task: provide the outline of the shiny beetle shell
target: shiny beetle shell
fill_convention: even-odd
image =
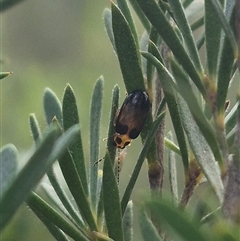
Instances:
[[[124,101],[122,106],[116,118],[115,125],[115,130],[116,132],[114,136],[114,140],[116,148],[122,149],[131,143],[132,139],[136,139],[139,135],[142,130],[151,106],[148,95],[146,92],[138,90],[132,92],[128,95]]]

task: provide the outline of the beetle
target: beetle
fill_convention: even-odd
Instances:
[[[115,127],[114,144],[116,148],[123,149],[130,144],[132,140],[137,138],[142,130],[148,114],[150,110],[151,106],[148,94],[144,91],[139,90],[135,90],[127,95],[116,117],[115,123]]]

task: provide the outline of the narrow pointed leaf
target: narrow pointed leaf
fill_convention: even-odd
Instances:
[[[155,135],[156,131],[159,126],[165,115],[165,111],[158,116],[157,117],[152,126],[146,138],[142,149],[139,155],[137,162],[131,175],[131,177],[125,190],[122,198],[121,203],[122,213],[124,213],[126,208],[127,204],[129,201],[131,194],[136,182],[141,169],[143,163],[145,159],[147,152],[150,147]]]
[[[232,30],[229,25],[221,7],[219,1],[215,0],[211,0],[211,2],[213,6],[214,10],[216,13],[224,31],[229,41],[232,48],[232,50],[234,54],[235,58],[237,58],[238,52],[238,47],[233,33]]]
[[[116,114],[118,109],[119,101],[119,87],[116,85],[115,85],[112,91],[112,101],[110,113],[108,133],[107,140],[107,149],[109,153],[110,158],[112,165],[113,166],[114,166],[116,153],[116,147],[112,144],[114,143],[114,139],[113,139],[115,132],[114,122]],[[100,186],[101,185],[101,188],[98,188],[99,196],[98,201],[97,214],[98,222],[102,222],[103,210],[103,187],[101,184],[102,184],[102,173],[100,170],[101,176],[98,175],[98,186]]]
[[[216,139],[214,131],[211,124],[209,122],[206,118],[198,103],[198,102],[193,92],[192,88],[186,75],[177,63],[172,59],[171,60],[171,67],[173,71],[173,73],[177,82],[177,89],[181,95],[185,100],[196,122],[202,133],[202,134],[210,147],[211,148],[216,160],[218,161],[220,166],[224,169],[223,163],[223,159]],[[185,91],[188,90],[187,92]]]
[[[82,221],[79,216],[77,212],[75,211],[71,202],[64,191],[64,190],[57,179],[53,167],[51,167],[49,171],[48,170],[47,175],[56,193],[64,206],[68,211],[71,216],[75,221],[77,223],[81,226],[83,226],[82,223]],[[42,138],[41,131],[37,120],[34,114],[33,114],[31,115],[30,116],[30,127],[32,135],[36,145],[36,147],[38,143]]]
[[[123,227],[124,237],[124,241],[132,241],[133,239],[133,205],[132,201],[129,201],[129,202],[126,208],[125,212],[123,216]]]
[[[165,48],[164,44],[163,43],[159,43],[157,42],[161,41],[159,35],[156,30],[156,29],[152,27],[149,35],[149,39],[147,52],[152,53],[153,53],[154,49],[153,49],[154,47],[153,46],[157,44],[160,46],[162,45],[163,47],[161,48]],[[155,76],[155,69],[153,64],[149,60],[144,58],[147,62],[146,71],[147,83],[148,89],[150,89],[152,93],[152,88],[153,82],[157,80],[154,80]],[[160,55],[161,61],[163,61],[161,54]]]
[[[150,27],[151,27],[149,22],[142,10],[139,6],[136,0],[129,0],[129,1],[131,4],[134,10],[138,16],[138,17],[142,23],[147,32],[150,32]]]
[[[116,147],[113,145],[114,141],[113,136],[114,138],[115,130],[114,123],[117,111],[118,111],[119,101],[119,87],[116,85],[115,85],[112,92],[112,103],[111,107],[110,116],[109,126],[108,133],[107,146],[112,164],[114,165],[115,158],[116,154]]]
[[[91,203],[94,210],[96,208],[97,200],[97,190],[98,170],[98,166],[94,165],[99,159],[99,153],[100,131],[100,124],[102,111],[103,93],[103,77],[100,77],[95,84],[91,102],[90,113],[90,167],[89,165],[90,175],[89,174],[90,185]]]
[[[217,15],[211,2],[212,1],[205,1],[205,36],[206,42],[207,70],[209,77],[210,81],[214,81],[216,80],[218,61],[218,56],[219,52],[221,31],[222,29]],[[220,3],[223,4],[223,1],[221,0]]]
[[[46,87],[44,94],[43,101],[44,109],[46,120],[48,124],[51,124],[54,117],[56,117],[61,126],[62,126],[62,110],[61,103],[57,96],[56,95],[51,89],[47,88]]]
[[[197,20],[191,24],[191,30],[194,31],[203,26],[204,24],[204,17],[203,16],[199,18]]]
[[[226,137],[227,139],[227,141],[228,147],[232,147],[233,143],[234,143],[235,135],[237,130],[237,126],[236,125],[232,128],[231,132],[230,130]]]
[[[114,240],[103,234],[99,232],[94,231],[93,233],[92,231],[93,236],[98,240],[96,241],[114,241]]]
[[[142,210],[140,210],[138,215],[139,221],[140,226],[142,235],[144,241],[150,241],[148,240],[155,241],[162,241],[162,239],[159,235],[158,232],[152,222],[148,217],[146,213]]]
[[[123,236],[122,217],[121,210],[119,193],[117,184],[110,158],[109,153],[107,152],[104,160],[103,177],[103,193],[104,209],[106,224],[108,232],[109,237],[116,241],[123,241]]]
[[[74,163],[69,152],[65,149],[63,149],[64,141],[68,141],[64,137],[67,137],[74,131],[75,137],[74,135],[75,139],[79,133],[79,127],[80,126],[76,125],[64,132],[63,136],[63,141],[58,144],[55,148],[52,153],[53,157],[57,156],[57,151],[61,151],[62,155],[58,158],[59,164],[67,184],[79,208],[79,210],[83,216],[84,220],[88,223],[89,227],[93,230],[97,230],[96,224],[92,213],[89,205],[89,201],[87,198],[82,185],[74,164]]]
[[[15,178],[17,174],[18,168],[18,152],[16,148],[13,144],[7,144],[0,149],[0,195],[0,199],[4,193],[4,191],[8,188]]]
[[[168,150],[168,160],[169,174],[169,178],[170,190],[172,198],[173,204],[178,204],[178,192],[177,177],[176,160],[174,151]],[[173,137],[171,132],[166,136],[168,136],[171,141],[172,141]]]
[[[57,188],[58,193],[56,193],[56,187],[54,190],[53,186],[52,186],[47,183],[41,183],[40,187],[46,194],[50,199],[55,206],[59,208],[64,215],[77,227],[79,228],[79,226],[84,229],[84,225],[77,211],[78,210],[75,210],[72,204],[68,198],[64,190],[63,189],[61,193]]]
[[[65,89],[63,99],[62,109],[63,115],[63,127],[65,131],[72,126],[80,123],[77,106],[76,99],[73,90],[69,84],[68,84]],[[79,131],[79,134],[75,142],[70,146],[69,145],[69,150],[71,154],[77,171],[84,189],[84,190],[87,196],[88,194],[88,190],[87,177],[85,163],[83,149],[81,134],[81,131]]]
[[[112,25],[112,14],[110,10],[111,9],[106,8],[106,10],[105,8],[103,14],[104,26],[106,31],[109,39],[112,45],[112,46],[116,53],[117,53],[116,47],[115,44],[113,32]]]
[[[185,50],[172,26],[171,26],[169,22],[162,11],[154,0],[137,0],[138,3],[148,18],[151,23],[156,29],[168,46],[172,51],[174,55],[185,70],[188,73],[192,80],[195,84],[202,95],[205,96],[205,91],[200,75],[196,70],[186,51]]]
[[[53,236],[56,240],[61,241],[69,241],[69,240],[63,231],[56,226],[41,213],[37,211],[37,210],[32,207],[32,210],[35,214],[43,223],[48,230]]]
[[[61,229],[68,235],[75,240],[84,241],[89,240],[85,237],[78,231],[67,222],[63,217],[59,215],[57,211],[54,209],[40,197],[35,193],[33,192],[32,191],[26,201],[30,208],[34,211],[38,213],[40,213],[52,223]]]
[[[198,53],[197,48],[194,42],[194,38],[189,24],[184,12],[184,10],[180,0],[170,0],[168,1],[171,7],[171,11],[173,11],[174,17],[177,22],[179,28],[181,32],[183,38],[187,46],[189,55],[197,70],[197,71],[203,75],[203,68],[200,61],[200,57]]]
[[[206,33],[202,32],[199,37],[196,41],[196,45],[198,50],[200,50],[205,42],[205,34]]]
[[[178,109],[176,98],[176,94],[172,84],[173,82],[171,75],[163,65],[161,64],[159,59],[160,57],[157,50],[155,48],[154,55],[158,56],[156,58],[152,55],[148,53],[143,53],[141,54],[154,64],[157,69],[158,74],[162,85],[166,101],[168,105],[169,110],[171,117],[172,122],[174,126],[174,131],[175,129],[177,140],[178,138],[178,143],[181,153],[183,163],[185,172],[186,174],[188,171],[188,153],[186,141],[184,134]]]
[[[121,11],[126,19],[128,23],[130,28],[135,41],[135,43],[137,47],[138,50],[139,48],[138,35],[136,30],[134,22],[129,8],[128,4],[126,0],[117,0],[118,7],[122,10]],[[139,53],[138,54],[139,56]]]
[[[123,77],[124,82],[128,93],[129,93],[136,89],[145,90],[143,77],[137,47],[132,33],[127,21],[118,7],[111,2],[112,18],[112,24],[116,48],[121,70]]]
[[[235,60],[234,51],[233,53],[232,47],[229,40],[227,36],[224,36],[221,50],[219,53],[218,60],[219,58],[219,64],[217,76],[217,96],[216,98],[217,110],[219,114],[224,115],[225,108],[225,104],[229,87],[230,83],[231,80],[234,75],[233,67]],[[232,0],[230,7],[226,9],[228,10],[229,25],[233,28],[235,28],[235,22],[236,20],[234,8],[235,5]]]
[[[236,124],[237,113],[238,103],[236,103],[232,108],[225,118],[225,125],[226,133],[228,133],[233,129]]]
[[[35,142],[37,146],[37,142],[41,140],[39,139],[42,138],[41,130],[37,119],[35,115],[36,114],[30,114],[29,119],[30,129],[34,142],[35,140]]]
[[[12,74],[14,72],[0,72],[0,80]]]
[[[0,206],[5,207],[2,213],[2,217],[0,221],[0,228],[3,228],[26,197],[30,190],[34,188],[45,173],[54,162],[63,152],[66,148],[74,139],[77,130],[76,126],[70,130],[65,135],[60,138],[61,132],[58,125],[51,125],[46,131],[43,139],[39,145],[36,150],[32,151],[31,155],[27,163],[23,169],[19,173],[14,181],[8,189],[8,190],[0,200]],[[59,138],[57,142],[55,141]]]
[[[3,0],[5,1],[1,1],[1,5],[0,12],[6,11],[8,9],[19,3],[23,1],[24,0],[14,0],[8,1],[10,0]]]
[[[183,6],[185,10],[194,0],[184,0],[183,2]]]
[[[81,180],[78,174],[74,163],[71,154],[67,151],[66,151],[63,156],[60,157],[58,161],[65,180],[72,195],[84,220],[85,221],[86,221],[92,231],[97,231],[97,228],[95,220],[92,211],[90,207],[89,199],[88,199],[83,186],[81,182]]]
[[[216,193],[220,203],[222,203],[224,190],[223,185],[221,178],[220,172],[218,169],[218,165],[208,144],[201,133],[188,108],[184,100],[179,95],[179,108],[182,118],[184,128],[190,144],[192,150],[197,161],[204,173],[204,174]]]
[[[179,155],[181,155],[181,153],[179,147],[174,143],[172,141],[165,137],[164,139],[165,145],[168,149]]]

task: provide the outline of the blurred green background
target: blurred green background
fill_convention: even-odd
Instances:
[[[46,87],[51,88],[61,100],[66,83],[70,83],[74,90],[78,103],[85,157],[88,163],[89,153],[89,108],[92,92],[95,82],[99,76],[103,75],[105,80],[104,89],[103,111],[101,129],[101,139],[105,138],[107,134],[108,122],[112,89],[115,84],[119,84],[121,91],[121,103],[125,96],[125,90],[117,58],[106,35],[102,18],[102,14],[105,7],[109,7],[109,0],[67,0],[50,1],[44,0],[38,1],[26,0],[11,8],[1,14],[1,57],[1,71],[13,71],[13,75],[4,79],[0,83],[0,145],[2,146],[8,143],[13,143],[20,152],[20,169],[24,164],[24,154],[33,144],[28,122],[29,113],[35,113],[43,130],[46,126],[43,111],[43,94]],[[0,241],[54,240],[43,225],[28,207],[23,204],[8,226],[0,236]],[[120,179],[120,191],[123,192],[132,170],[141,147],[139,138],[127,149],[128,153],[124,163]],[[133,200],[138,201],[143,191],[148,189],[147,164],[142,169],[140,178],[134,191]],[[232,87],[233,91],[228,97],[234,102],[237,87],[239,90],[239,84],[236,80]],[[183,181],[182,165],[179,161],[178,169],[179,179]],[[106,142],[102,141],[99,159],[104,155]],[[141,240],[141,236],[135,235],[135,240]],[[179,182],[180,191],[183,187],[183,183]],[[143,33],[140,25],[139,32],[139,36]],[[168,117],[168,129],[171,124]],[[138,226],[137,219],[133,225]],[[165,181],[165,186],[169,185]]]

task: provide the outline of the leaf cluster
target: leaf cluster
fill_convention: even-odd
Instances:
[[[105,28],[118,59],[127,93],[137,89],[147,92],[152,103],[152,110],[141,133],[143,146],[136,161],[136,165],[121,198],[118,189],[118,177],[115,173],[115,162],[116,150],[112,143],[115,131],[114,120],[118,108],[119,92],[118,86],[113,87],[106,152],[102,171],[96,163],[99,157],[100,126],[103,94],[103,77],[98,78],[93,91],[90,112],[90,161],[88,174],[79,125],[80,121],[74,92],[70,85],[64,89],[62,104],[51,89],[46,89],[44,95],[44,109],[48,127],[42,134],[35,114],[30,114],[30,127],[36,146],[31,149],[26,166],[17,172],[18,157],[16,148],[11,144],[1,148],[1,173],[2,177],[0,202],[1,210],[1,229],[6,225],[21,203],[25,201],[57,240],[101,240],[133,240],[133,203],[129,200],[145,158],[147,158],[149,183],[152,195],[151,200],[145,200],[139,204],[139,222],[144,240],[237,240],[240,217],[239,207],[240,199],[240,110],[239,97],[236,92],[236,102],[227,114],[226,110],[228,105],[227,95],[232,81],[239,66],[239,42],[240,30],[235,28],[239,9],[233,0],[225,1],[208,0],[204,2],[205,14],[191,24],[188,19],[185,11],[193,1],[170,0],[166,1],[142,0],[129,0],[146,31],[140,41],[127,0],[118,0],[116,4],[111,1],[111,9],[105,9],[103,15]],[[193,218],[189,217],[187,206],[197,186],[203,182],[207,182],[213,191],[217,201],[217,210],[212,210],[202,199],[198,200]],[[162,198],[163,194],[162,189],[165,162],[163,156],[166,151],[168,156],[168,163],[171,203]],[[181,159],[184,170],[184,188],[180,199],[178,193],[176,161],[175,154]],[[74,201],[74,205],[62,188],[52,166],[56,160],[59,164],[61,171]],[[43,199],[34,189],[46,172],[51,185],[39,184],[54,204]],[[174,130],[166,135],[165,130],[165,116],[168,112],[171,119]],[[193,30],[205,28],[199,39],[195,40]],[[206,61],[201,60],[199,51],[205,43]],[[124,157],[124,153],[117,153],[118,163]],[[175,133],[177,143],[171,133]],[[2,73],[3,78],[9,73]]]

